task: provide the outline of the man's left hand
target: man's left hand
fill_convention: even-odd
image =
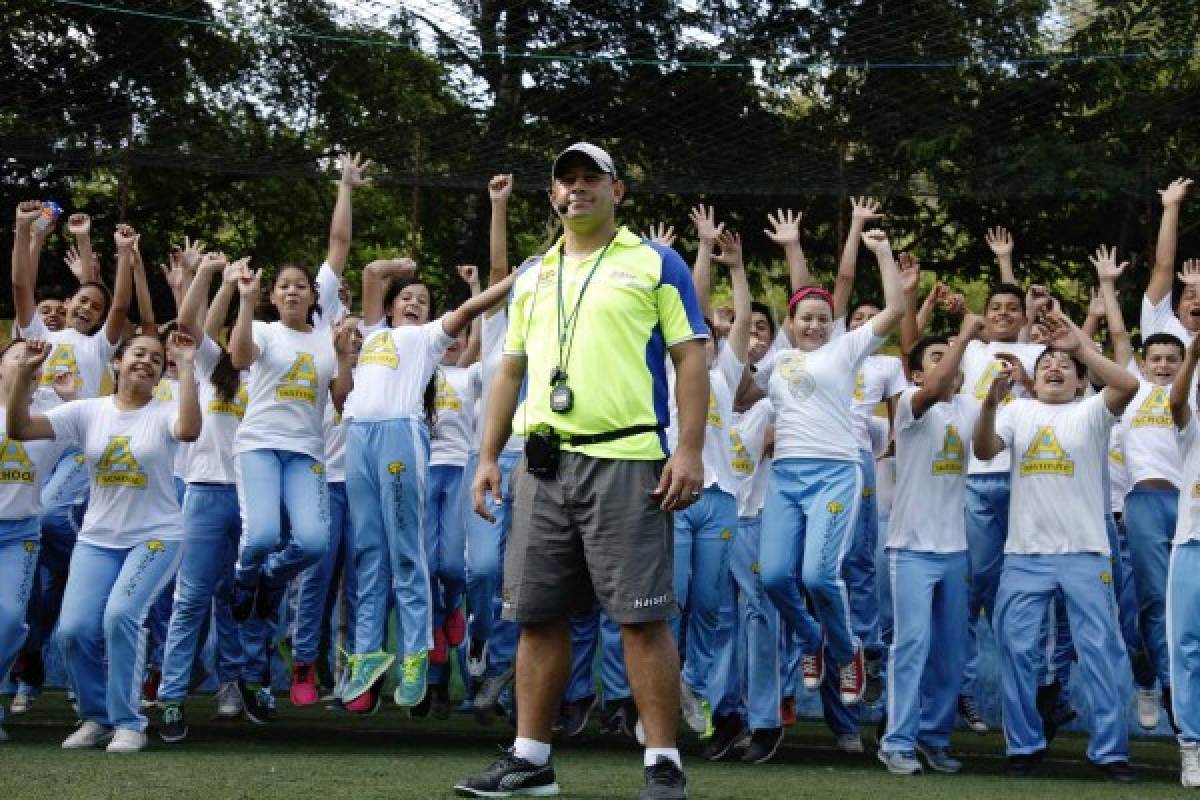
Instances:
[[[658,485],[653,494],[661,499],[660,506],[663,511],[670,512],[681,511],[694,503],[699,499],[704,478],[704,469],[701,454],[676,451],[664,466]]]

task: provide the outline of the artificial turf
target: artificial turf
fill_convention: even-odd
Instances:
[[[186,705],[191,736],[181,745],[165,745],[152,727],[149,750],[135,755],[61,751],[60,742],[71,731],[74,716],[60,693],[43,696],[29,713],[4,721],[11,741],[0,746],[0,800],[64,800],[68,798],[108,798],[300,800],[304,798],[449,798],[455,778],[486,766],[499,745],[511,741],[511,730],[502,719],[485,728],[461,713],[445,721],[412,719],[389,703],[374,717],[359,718],[322,708],[295,709],[280,697],[278,722],[268,726],[212,720],[213,698],[197,697]],[[1075,735],[1060,737],[1036,779],[1014,780],[1003,777],[1003,741],[999,735],[956,734],[955,747],[966,763],[963,775],[890,776],[874,758],[874,730],[864,731],[865,755],[847,755],[834,750],[832,737],[820,722],[802,721],[792,728],[774,761],[761,766],[701,761],[701,743],[689,735],[682,740],[691,798],[784,798],[902,800],[1017,798],[1157,798],[1190,796],[1178,783],[1178,755],[1173,740],[1136,740],[1131,748],[1140,783],[1125,787],[1108,784],[1084,759],[1085,739]],[[641,785],[640,752],[633,742],[602,736],[593,720],[582,742],[557,746],[555,764],[565,798],[636,798]]]

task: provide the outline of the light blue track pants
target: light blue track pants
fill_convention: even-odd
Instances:
[[[970,591],[968,597],[968,651],[963,677],[961,694],[974,697],[976,693],[978,648],[976,629],[981,612],[995,628],[994,612],[1000,576],[1004,561],[1003,551],[1007,536],[1010,490],[1010,475],[1006,472],[968,475],[966,486],[966,529],[970,567]]]
[[[862,642],[866,651],[882,655],[883,649],[880,627],[880,608],[876,568],[876,550],[879,532],[874,453],[861,450],[862,490],[854,539],[844,564],[844,572],[850,603],[851,622],[854,633]]]
[[[345,482],[328,483],[330,519],[330,545],[324,557],[301,574],[298,583],[294,632],[292,640],[294,663],[311,664],[316,662],[321,645],[332,641],[333,613],[338,595],[339,577],[345,575],[348,620],[355,621],[355,575],[353,567],[353,540],[347,501]],[[347,652],[353,652],[353,623],[347,634]]]
[[[37,517],[20,520],[0,520],[0,677],[6,676],[21,650],[27,635],[26,613],[29,600],[34,586],[40,549],[40,523]],[[4,708],[0,705],[0,722],[3,722]]]
[[[967,552],[935,553],[889,549],[889,570],[894,599],[894,624],[887,673],[887,730],[880,747],[887,752],[914,752],[917,742],[935,747],[948,747],[956,716],[960,679],[966,651],[967,624],[968,559]]]
[[[1200,579],[1200,543],[1194,541],[1174,547],[1171,555],[1167,591],[1166,621],[1171,671],[1175,679],[1172,685],[1172,702],[1174,719],[1180,730],[1179,738],[1183,742],[1194,744],[1200,742]]]
[[[1179,496],[1178,490],[1162,488],[1134,488],[1126,497],[1124,520],[1135,577],[1140,629],[1149,657],[1161,685],[1167,687],[1171,686],[1165,615],[1167,574],[1171,548],[1171,540],[1175,533]]]
[[[80,542],[75,546],[60,617],[58,639],[70,682],[78,699],[80,719],[112,727],[144,731],[147,720],[139,711],[146,653],[144,621],[150,607],[173,576],[182,556],[182,543],[152,539],[131,548],[104,548]]]
[[[433,610],[433,628],[440,628],[448,614],[458,607],[465,589],[466,527],[468,514],[472,514],[464,476],[465,467],[452,465],[437,465],[429,468],[424,524],[425,544],[432,584]]]
[[[468,614],[468,635],[471,640],[486,640],[488,644],[487,675],[501,674],[513,663],[520,627],[500,617],[505,545],[512,518],[513,498],[512,474],[522,456],[519,451],[505,450],[497,460],[501,473],[503,503],[496,505],[489,494],[487,501],[496,522],[490,523],[477,515],[468,506],[466,528],[466,587]],[[464,477],[468,490],[478,465],[478,453],[472,453],[469,458]]]
[[[731,570],[738,590],[737,627],[734,657],[744,699],[746,725],[752,730],[780,727],[781,675],[780,627],[779,613],[767,596],[760,577],[759,553],[760,519],[743,517],[739,521],[739,529],[734,541],[731,556]]]
[[[720,692],[708,692],[708,683],[716,649],[722,599],[731,588],[729,566],[729,550],[737,525],[736,497],[713,487],[704,490],[699,500],[681,512],[674,514],[674,590],[680,607],[686,615],[685,655],[683,661],[683,679],[693,690],[706,696],[714,709]],[[672,624],[678,638],[681,617],[676,617]]]
[[[375,422],[349,421],[347,431],[346,458],[346,486],[354,538],[357,593],[355,647],[358,654],[383,650],[390,593],[399,619],[398,648],[404,657],[432,649],[432,605],[428,558],[425,551],[423,524],[429,442],[428,429],[423,420],[407,418]]]
[[[323,557],[329,544],[329,512],[327,487],[323,464],[304,454],[289,451],[262,449],[235,454],[235,467],[243,531],[237,567],[237,581],[244,586],[256,585],[261,577],[272,586],[281,586]],[[285,506],[289,523],[289,538],[283,542],[282,510]]]
[[[1090,734],[1087,758],[1098,764],[1128,760],[1128,735],[1125,715],[1130,685],[1130,668],[1118,622],[1115,593],[1111,590],[1111,559],[1099,554],[1082,553],[1062,555],[1007,555],[997,597],[995,620],[1001,659],[1002,706],[1008,755],[1035,753],[1047,747],[1037,709],[1038,668],[1043,662],[1039,634],[1056,593],[1061,590],[1080,667],[1082,688],[1087,698]]]
[[[859,644],[851,623],[847,590],[843,575],[843,563],[853,543],[862,479],[859,463],[812,459],[778,459],[773,462],[770,483],[764,507],[760,541],[761,580],[769,597],[793,631],[799,634],[806,652],[814,653],[820,640],[821,630],[814,630],[813,617],[819,622],[835,666],[850,662]],[[802,587],[814,601],[814,615],[808,616]]]

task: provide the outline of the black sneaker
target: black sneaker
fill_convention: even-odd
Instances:
[[[958,703],[958,713],[969,729],[976,733],[985,734],[988,732],[988,725],[980,713],[974,697],[967,695],[960,695]]]
[[[1161,688],[1160,696],[1160,700],[1167,716],[1168,722],[1172,729],[1177,735],[1182,732],[1175,720],[1172,699],[1171,686],[1165,686]]]
[[[452,710],[449,694],[449,687],[445,684],[435,684],[430,686],[426,696],[432,698],[431,703],[431,715],[438,720],[446,720],[450,718]]]
[[[14,682],[19,681],[24,684],[40,691],[45,683],[45,667],[40,650],[32,649],[22,652],[19,667],[15,666],[11,671],[11,676]]]
[[[164,703],[162,707],[160,716],[159,735],[161,740],[166,743],[177,743],[182,742],[187,738],[188,730],[182,704],[178,703]]]
[[[640,795],[640,800],[687,800],[686,779],[682,770],[671,759],[661,755],[654,765],[645,768],[645,785]]]
[[[244,623],[250,618],[256,606],[256,598],[258,591],[258,584],[247,586],[234,580],[230,601],[231,615],[236,623]]]
[[[592,713],[598,702],[596,695],[592,695],[564,706],[559,718],[556,732],[568,739],[577,739],[583,734]]]
[[[703,752],[703,758],[710,761],[718,761],[724,759],[730,752],[736,743],[745,737],[746,732],[740,716],[733,714],[728,715],[720,714],[714,717],[714,732]]]
[[[784,731],[782,727],[755,730],[751,737],[750,743],[744,752],[741,759],[743,763],[762,764],[774,757],[784,738]]]
[[[238,686],[243,702],[243,716],[250,722],[257,725],[264,725],[274,721],[275,717],[275,709],[268,704],[263,702],[262,691],[251,688],[243,681],[239,679]]]
[[[1044,758],[1045,750],[1030,754],[1021,754],[1009,756],[1005,769],[1005,774],[1010,777],[1022,778],[1031,776]]]
[[[1058,725],[1054,712],[1061,693],[1061,684],[1057,681],[1050,684],[1041,686],[1037,689],[1036,700],[1036,707],[1043,726],[1043,731],[1047,744],[1051,743],[1057,735]]]
[[[881,701],[883,693],[882,668],[882,654],[877,651],[865,651],[865,685],[862,702],[870,706],[876,705]]]
[[[606,704],[601,719],[601,729],[603,733],[635,739],[638,714],[635,702],[629,697]]]
[[[257,590],[254,607],[254,613],[259,617],[265,620],[273,619],[281,604],[287,588],[287,584],[276,586],[269,584],[265,576],[261,580]]]
[[[1123,784],[1128,784],[1136,782],[1136,775],[1130,764],[1126,761],[1120,761],[1104,764],[1095,764],[1096,768],[1111,782]]]
[[[482,724],[489,724],[496,711],[500,696],[504,690],[512,681],[515,673],[514,668],[511,664],[507,669],[499,673],[487,675],[483,678],[476,690],[474,702],[476,720]]]
[[[545,765],[537,766],[521,758],[516,757],[512,748],[503,750],[497,759],[483,772],[460,779],[453,788],[456,794],[463,797],[553,796],[560,793],[552,764],[548,761]]]

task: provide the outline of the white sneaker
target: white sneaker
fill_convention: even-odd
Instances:
[[[145,749],[147,745],[147,736],[142,732],[124,728],[116,730],[106,749],[108,753],[134,753]]]
[[[482,678],[486,672],[487,662],[487,654],[488,646],[486,641],[483,642],[482,646],[478,646],[476,641],[468,639],[467,656],[466,661],[468,676],[477,680]]]
[[[699,698],[681,677],[680,682],[680,709],[683,720],[692,731],[698,734],[703,734],[707,727],[704,711]]]
[[[1181,785],[1188,788],[1195,788],[1200,787],[1200,746],[1195,743],[1181,745],[1180,749],[1181,761]]]
[[[14,696],[10,706],[10,713],[17,715],[27,713],[31,708],[34,702],[34,694],[19,693]]]
[[[837,749],[843,752],[853,754],[860,754],[864,752],[864,747],[860,734],[842,734],[837,737],[836,744]]]
[[[62,744],[62,749],[71,750],[92,749],[106,744],[113,738],[114,734],[111,728],[89,720],[82,723],[78,729],[64,740]]]
[[[217,718],[240,718],[244,708],[240,690],[236,681],[229,681],[220,684],[216,693],[217,711]]]
[[[1157,693],[1152,689],[1138,689],[1136,693],[1137,697],[1137,713],[1139,725],[1146,731],[1152,731],[1158,727],[1160,716],[1160,711]]]

